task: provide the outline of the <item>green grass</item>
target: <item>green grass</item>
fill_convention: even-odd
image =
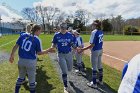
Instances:
[[[103,80],[106,86],[110,89],[115,93],[117,93],[117,91],[121,81],[121,72],[104,64],[103,65],[104,74],[103,72],[104,77]],[[92,74],[92,71],[91,66],[90,57],[86,55],[84,55],[83,58],[83,60],[85,64],[87,71],[86,70],[87,74],[87,79],[88,77],[91,81]]]
[[[63,89],[63,85],[60,80],[60,78],[58,75],[58,74],[52,64],[51,61],[47,55],[42,55],[44,56],[39,56],[40,59],[43,59],[43,61],[37,63],[37,83],[38,81],[37,89],[37,93],[62,93]],[[18,57],[16,53],[15,59],[15,63],[11,64],[7,61],[3,63],[0,64],[0,93],[13,93],[15,82],[17,78],[18,74],[17,63]],[[104,65],[104,82],[115,92],[116,92],[120,84],[121,72],[118,71],[106,65]],[[117,35],[113,36],[109,35],[105,35],[104,38],[105,41],[128,41],[135,40],[139,41],[140,39],[140,37],[138,36],[121,36]],[[54,36],[50,35],[41,35],[40,37],[42,41],[43,47],[43,49],[50,47],[52,38]],[[13,40],[15,40],[20,36],[18,35],[11,35],[7,36],[3,36],[1,39],[0,37],[0,45],[4,44]],[[88,71],[88,76],[91,77],[91,65],[90,61],[89,56],[84,55],[84,57],[83,58]],[[0,47],[0,51],[3,51],[9,53],[15,43],[16,42],[13,42],[8,45],[3,47]],[[29,93],[28,88],[27,86],[22,86],[21,92],[19,93]],[[90,37],[90,35],[82,35],[83,37],[84,42],[88,42]]]
[[[104,35],[104,41],[140,41],[140,36],[133,36],[123,35],[125,36],[121,35]],[[91,35],[81,35],[83,38],[84,43],[85,42],[89,42],[90,36]]]
[[[140,41],[140,36],[136,35],[138,36],[133,36],[123,35],[125,36],[121,35],[105,35],[104,38],[105,41]]]
[[[0,46],[4,44],[13,40],[15,40],[20,36],[18,35],[6,35],[8,36],[4,36],[0,38]]]
[[[60,76],[59,78],[58,74],[52,64],[51,61],[47,55],[42,55],[44,56],[39,56],[39,59],[43,59],[43,61],[37,63],[37,78],[36,78],[38,83],[37,86],[37,93],[63,93],[63,85],[61,81],[60,80]],[[17,65],[18,56],[16,54],[15,59],[15,63],[11,64],[7,61],[0,64],[0,93],[13,93],[16,80],[18,76],[18,72]],[[40,37],[42,40],[43,48],[46,49],[48,47],[50,47],[51,43],[52,36],[50,35],[41,35]],[[0,39],[1,43],[2,42],[8,41],[7,42],[12,40],[17,39],[18,35],[13,35],[11,36],[5,36],[1,38]],[[10,52],[12,48],[15,43],[16,42],[13,42],[8,45],[0,48],[0,51],[4,51],[9,53]],[[27,85],[25,85],[21,87],[21,89],[20,93],[29,93],[29,89]],[[4,42],[3,44],[5,44]]]

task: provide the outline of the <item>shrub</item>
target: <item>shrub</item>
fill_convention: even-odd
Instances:
[[[124,33],[127,35],[140,35],[138,28],[134,26],[128,25],[129,26],[125,26],[124,29]]]

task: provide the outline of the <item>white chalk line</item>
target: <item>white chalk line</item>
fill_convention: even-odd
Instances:
[[[15,40],[13,40],[7,43],[1,45],[0,48],[9,44],[17,40],[16,38]]]
[[[121,61],[125,63],[128,63],[128,61],[121,59],[111,55],[104,53],[102,54],[104,55],[111,58]]]

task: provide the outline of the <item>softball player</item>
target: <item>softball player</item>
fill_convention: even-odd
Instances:
[[[56,33],[53,38],[52,43],[52,45],[50,49],[53,49],[57,46],[58,53],[59,63],[62,73],[62,78],[64,85],[64,92],[66,91],[70,91],[67,84],[67,77],[68,71],[71,71],[73,67],[73,61],[72,54],[71,49],[72,51],[71,47],[76,48],[75,44],[74,43],[74,39],[71,33],[67,32],[67,25],[66,23],[62,23],[60,26],[60,32]]]
[[[139,54],[135,56],[125,65],[125,66],[122,73],[122,80],[118,90],[118,93],[140,93],[140,54]]]
[[[33,26],[33,24],[27,24],[26,27],[25,32],[20,33],[20,36],[25,34],[29,34],[32,33],[31,30]]]
[[[93,23],[93,28],[96,29],[92,31],[90,39],[90,45],[86,47],[81,49],[81,52],[87,49],[90,49],[91,47],[91,55],[92,71],[92,80],[89,84],[88,82],[87,85],[94,88],[97,88],[97,80],[96,82],[97,76],[97,71],[99,74],[98,73],[99,77],[98,75],[99,80],[99,84],[103,85],[101,84],[103,84],[102,78],[103,80],[103,70],[102,63],[101,59],[103,51],[102,47],[103,45],[103,31],[101,29],[101,24],[99,20],[95,20]]]
[[[35,88],[36,86],[35,81],[36,65],[36,55],[39,54],[37,55],[45,54],[49,51],[45,50],[42,50],[42,47],[41,42],[38,36],[40,35],[41,31],[41,27],[39,25],[35,25],[32,30],[32,34],[24,34],[19,37],[17,41],[15,46],[13,47],[10,58],[9,59],[9,60],[12,64],[14,60],[14,55],[17,49],[18,49],[18,53],[19,57],[18,64],[19,75],[16,83],[15,89],[15,93],[19,93],[20,88],[22,83],[25,79],[26,73],[27,71],[29,83],[30,93],[35,93]]]
[[[52,30],[54,30],[54,34],[58,33],[59,32],[59,28],[57,27]]]
[[[75,55],[77,63],[78,70],[75,71],[78,72],[80,74],[82,70],[83,72],[84,68],[83,64],[84,64],[82,60],[82,53],[77,53],[79,52],[75,51]],[[82,37],[81,37],[79,32],[76,31],[78,30],[73,30],[73,34],[75,35],[76,39],[76,46],[79,48],[83,48],[84,47],[84,43],[83,42]]]

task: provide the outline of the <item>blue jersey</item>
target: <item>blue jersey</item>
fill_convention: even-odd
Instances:
[[[83,41],[81,36],[77,36],[79,37],[76,37],[76,45],[77,47],[81,46],[84,47]]]
[[[56,33],[53,38],[52,43],[55,43],[53,44],[57,45],[58,52],[61,53],[67,53],[71,51],[71,47],[73,43],[74,45],[74,38],[72,34],[68,32],[67,32],[64,34],[63,34],[59,32],[60,33]]]
[[[16,43],[17,44],[19,45],[19,52],[18,50],[19,57],[27,59],[36,59],[36,55],[38,55],[35,53],[40,52],[42,51],[42,45],[40,39],[39,40],[38,36],[34,36],[34,38],[32,35],[28,34],[24,34],[20,36]]]
[[[25,34],[31,34],[27,32],[21,32],[20,35],[21,36]]]
[[[77,39],[75,35],[71,33],[73,37],[73,41],[76,46],[77,40]]]
[[[95,29],[95,30],[92,31],[90,39],[90,44],[94,44],[94,47],[92,49],[93,51],[97,50],[101,50],[103,45],[103,31]]]
[[[27,32],[22,32],[21,31],[20,36],[26,33]]]
[[[122,80],[128,68],[128,64],[127,62],[124,66],[122,73]]]
[[[55,32],[54,35],[58,33],[60,32]]]
[[[135,56],[128,62],[130,63],[126,64],[123,70],[123,74],[122,75],[123,77],[120,85],[118,91],[118,93],[140,93],[140,54],[139,54]]]

